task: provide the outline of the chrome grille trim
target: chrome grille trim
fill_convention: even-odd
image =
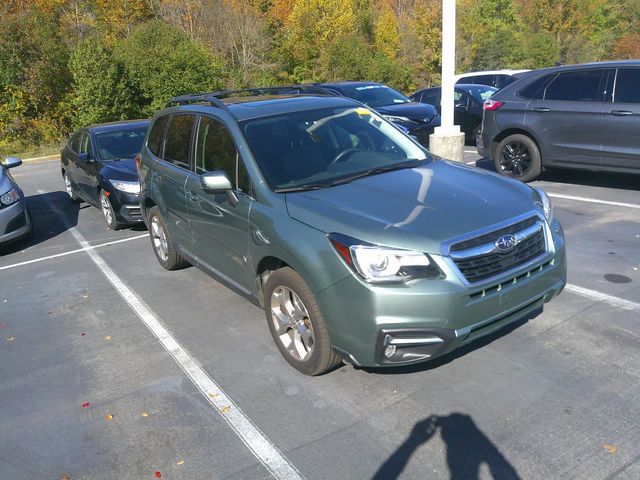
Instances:
[[[494,242],[490,242],[464,250],[455,251],[450,253],[451,258],[455,260],[463,260],[495,253],[500,253]],[[539,233],[543,228],[543,223],[538,220],[535,224],[515,234],[518,244],[519,244]]]

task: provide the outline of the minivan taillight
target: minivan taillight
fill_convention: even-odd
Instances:
[[[142,158],[140,153],[138,153],[135,157],[135,161],[136,169],[139,171],[141,160]]]
[[[494,100],[489,99],[485,101],[483,105],[483,109],[486,111],[494,111],[500,108],[504,103],[496,100]]]

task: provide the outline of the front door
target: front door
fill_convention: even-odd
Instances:
[[[603,128],[602,167],[640,170],[640,68],[619,68],[615,77],[613,94],[605,104]]]
[[[231,136],[224,124],[212,117],[201,115],[197,131],[195,154],[195,172],[190,175],[186,184],[186,195],[190,227],[193,237],[195,255],[199,263],[248,292],[252,290],[254,273],[248,264],[248,230],[249,214],[253,201],[250,195],[250,183],[245,167]],[[237,199],[237,204],[232,203],[226,193],[214,193],[206,190],[202,187],[200,175],[215,170],[224,171],[232,181]]]
[[[99,164],[96,158],[94,158],[90,136],[87,132],[83,132],[80,139],[77,161],[77,167],[75,171],[76,183],[82,196],[90,203],[96,206],[98,205],[98,193],[97,170]]]
[[[527,107],[526,124],[542,142],[541,147],[544,164],[571,165],[590,165],[599,166],[600,160],[602,137],[604,83],[606,83],[606,70],[599,69],[563,72],[559,74],[545,87],[543,98],[531,101]]]

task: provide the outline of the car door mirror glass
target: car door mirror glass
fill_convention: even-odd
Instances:
[[[201,175],[201,180],[202,188],[207,191],[215,193],[220,193],[232,190],[233,188],[231,181],[227,175],[224,171],[217,170],[205,173],[206,174]]]
[[[8,169],[16,167],[22,164],[22,160],[20,158],[13,156],[8,156],[10,157],[6,157],[2,162],[2,165],[4,165],[4,167]]]

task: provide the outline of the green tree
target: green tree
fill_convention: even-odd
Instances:
[[[70,59],[70,70],[73,77],[73,91],[71,95],[71,103],[74,107],[73,118],[75,126],[83,126],[88,124],[127,119],[134,116],[138,113],[134,102],[135,94],[133,87],[127,79],[124,67],[118,60],[102,38],[91,38],[82,41],[77,45]]]
[[[130,37],[120,42],[116,50],[117,56],[124,65],[131,83],[139,93],[136,99],[141,115],[150,115],[164,106],[171,97],[182,94],[204,92],[219,89],[220,63],[210,52],[189,39],[185,33],[160,21],[154,20],[134,29]]]

